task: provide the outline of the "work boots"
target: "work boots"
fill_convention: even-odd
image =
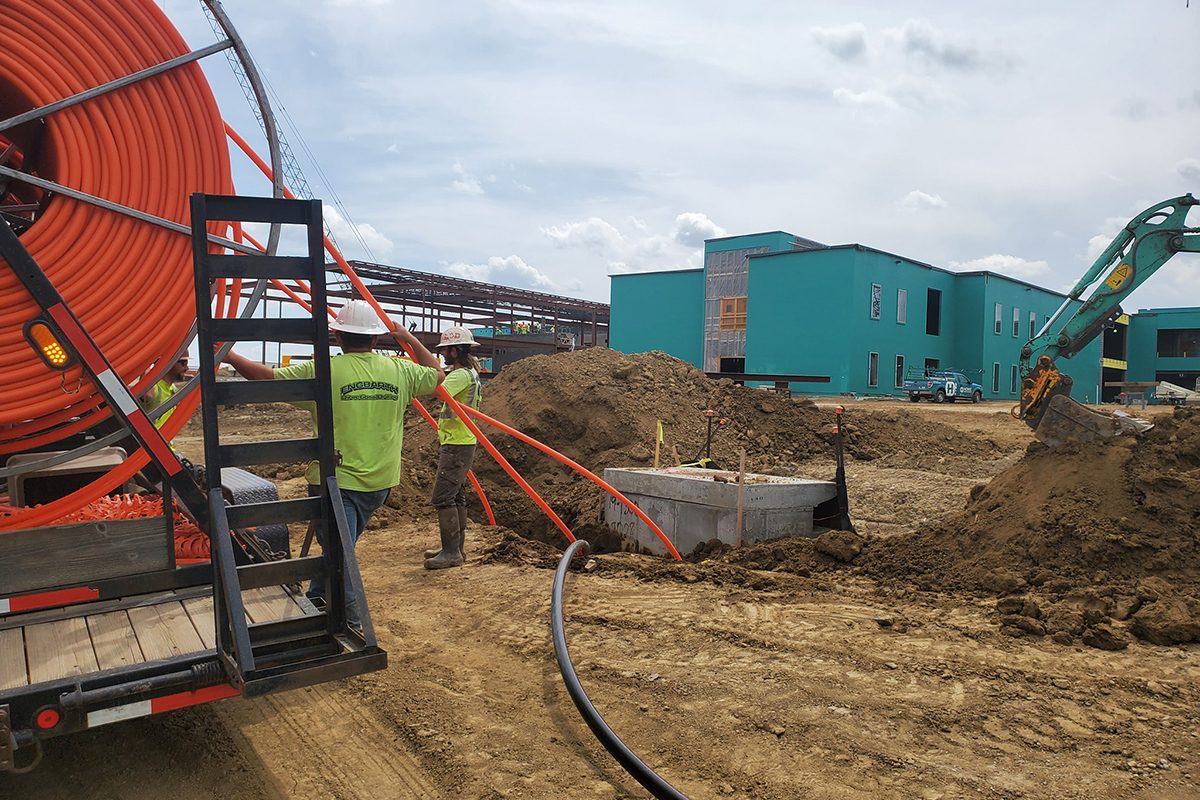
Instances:
[[[460,542],[459,513],[455,507],[438,509],[439,530],[442,548],[440,552],[424,561],[425,569],[439,569],[463,565],[463,556]]]
[[[458,552],[465,558],[465,532],[468,521],[467,510],[465,506],[458,506],[457,509],[459,526],[458,547]]]
[[[466,506],[458,506],[457,509],[459,525],[458,549],[465,559],[465,531],[468,521],[468,516]],[[423,558],[430,559],[436,557],[441,551],[440,547],[435,549],[429,549],[424,551]]]

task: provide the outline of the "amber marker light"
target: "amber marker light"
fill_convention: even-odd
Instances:
[[[49,368],[56,370],[64,370],[72,364],[74,358],[64,345],[60,343],[56,335],[45,321],[38,317],[26,323],[24,327],[24,335],[37,354]]]

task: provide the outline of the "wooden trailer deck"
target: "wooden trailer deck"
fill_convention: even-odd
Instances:
[[[211,589],[163,593],[150,596],[0,617],[0,692],[57,679],[215,649],[215,627]],[[254,624],[316,613],[315,608],[304,598],[297,599],[285,587],[266,587],[242,592],[248,619]]]

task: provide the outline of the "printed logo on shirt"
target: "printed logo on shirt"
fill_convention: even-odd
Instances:
[[[340,394],[343,401],[360,400],[382,400],[399,401],[399,390],[397,386],[390,383],[375,381],[360,381],[341,386]]]

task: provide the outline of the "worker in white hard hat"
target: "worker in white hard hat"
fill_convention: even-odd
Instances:
[[[477,443],[475,436],[448,404],[444,403],[438,417],[439,456],[432,494],[432,503],[438,514],[441,548],[426,551],[424,565],[429,570],[463,565],[464,560],[465,531],[468,522],[465,488]],[[453,326],[443,331],[435,348],[445,362],[446,376],[443,386],[460,405],[478,409],[482,398],[482,390],[478,362],[471,354],[471,348],[478,345],[468,328]]]
[[[389,330],[367,301],[353,299],[344,305],[330,326],[342,354],[330,358],[333,410],[334,444],[341,457],[335,473],[340,488],[351,540],[356,543],[373,513],[385,502],[391,488],[400,482],[405,411],[413,397],[433,394],[445,378],[438,361],[404,326],[395,326],[395,335],[412,350],[415,361],[391,358],[373,352],[378,338]],[[283,379],[314,379],[316,363],[311,359],[274,369],[231,352],[224,360],[248,380]],[[346,582],[346,620],[353,628],[361,625],[354,593]],[[314,460],[306,473],[310,494],[319,494],[320,467]],[[314,578],[308,593],[315,602],[324,602],[324,582]]]

